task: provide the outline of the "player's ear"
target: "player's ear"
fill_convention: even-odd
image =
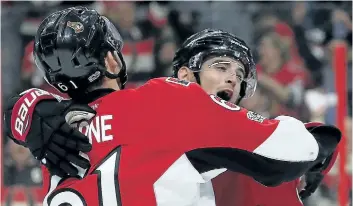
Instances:
[[[178,79],[190,81],[194,81],[195,78],[193,73],[188,67],[184,66],[182,66],[178,71]]]
[[[106,56],[105,59],[105,65],[107,69],[107,71],[113,74],[117,74],[119,73],[121,69],[121,65],[119,59],[117,55],[112,53],[113,52],[108,51]],[[113,54],[117,56],[114,58]]]
[[[112,53],[113,52],[108,51],[106,56],[105,59],[105,65],[108,72],[114,74],[118,74],[120,71],[122,67],[122,65],[116,52]],[[103,86],[107,88],[112,88],[116,90],[120,90],[121,86],[121,83],[119,78],[117,79],[112,79],[105,77],[104,79]]]

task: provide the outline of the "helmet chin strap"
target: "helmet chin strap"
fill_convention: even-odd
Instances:
[[[194,75],[197,83],[200,85],[201,85],[200,77],[199,72],[193,72]]]
[[[237,100],[236,99],[236,103],[238,106],[241,100],[242,100],[245,95],[246,86],[247,86],[245,82],[241,82],[239,96]]]
[[[239,105],[241,100],[244,98],[241,96],[239,96],[235,103],[237,105]]]

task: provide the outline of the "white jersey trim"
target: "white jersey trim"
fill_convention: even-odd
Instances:
[[[311,133],[307,131],[304,124],[300,121],[292,117],[286,116],[280,116],[275,119],[280,120],[279,124],[276,129],[271,135],[268,139],[255,149],[254,152],[259,155],[273,159],[286,161],[293,162],[314,161],[318,156],[319,148],[318,144],[316,140]]]

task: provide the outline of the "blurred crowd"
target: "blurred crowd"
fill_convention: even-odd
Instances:
[[[258,87],[254,96],[241,102],[242,106],[268,117],[273,117],[283,114],[290,115],[305,121],[320,121],[336,125],[337,95],[335,85],[335,67],[333,67],[333,53],[338,46],[344,45],[347,50],[347,113],[345,118],[347,143],[347,163],[346,172],[351,178],[352,100],[352,1],[318,2],[221,2],[217,1],[191,2],[178,1],[173,2],[127,1],[87,1],[75,2],[53,1],[2,1],[1,20],[1,51],[2,89],[3,99],[32,87],[38,87],[55,92],[44,80],[34,64],[32,53],[33,49],[33,38],[39,24],[47,14],[62,8],[79,5],[89,6],[104,14],[116,25],[125,42],[123,52],[127,65],[129,77],[128,88],[134,88],[152,78],[171,75],[173,55],[180,44],[190,35],[205,28],[218,28],[231,32],[243,39],[251,46],[256,59],[258,74]],[[34,205],[42,196],[29,189],[38,187],[41,183],[40,166],[31,156],[28,150],[17,145],[7,138],[3,138],[3,184],[6,189],[2,200],[4,205],[11,206],[21,198],[29,205]],[[337,205],[338,168],[335,167],[316,193],[304,205]]]

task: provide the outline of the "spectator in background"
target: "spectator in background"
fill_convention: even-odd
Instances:
[[[305,65],[303,59],[298,52],[297,42],[296,42],[294,33],[291,27],[287,24],[283,22],[280,22],[276,24],[274,28],[274,32],[277,33],[284,45],[286,45],[288,47],[289,51],[288,63],[295,64],[299,66],[298,69],[304,69]]]
[[[28,149],[15,143],[11,140],[9,140],[6,146],[6,152],[4,160],[4,185],[9,186],[40,186],[42,182],[41,171],[39,164],[32,156]]]
[[[297,46],[296,53],[299,54],[303,61],[302,62],[310,72],[312,79],[312,86],[317,86],[322,84],[322,68],[323,52],[321,43],[323,42],[324,38],[324,33],[319,29],[314,26],[309,15],[311,11],[309,5],[311,4],[307,2],[292,2],[293,5],[291,13],[291,23],[293,30],[294,37],[293,42],[294,40]]]
[[[331,29],[322,29],[325,35],[325,39],[322,45],[324,56],[322,63],[322,81],[314,88],[308,91],[305,98],[313,116],[313,121],[317,120],[325,122],[329,124],[336,124],[336,113],[335,115],[337,100],[335,82],[335,72],[333,66],[333,53],[338,44],[347,46],[347,58],[348,62],[347,66],[347,88],[351,93],[352,89],[352,53],[351,41],[352,32],[351,19],[348,14],[341,9],[333,9],[331,13],[325,12],[331,15],[327,20],[326,25]]]
[[[255,45],[258,45],[262,36],[266,33],[273,31],[274,31],[275,25],[280,22],[280,21],[274,12],[271,11],[267,9],[255,14],[253,17],[253,23],[255,30],[254,39]]]
[[[259,53],[259,64],[257,65],[258,75],[258,82],[264,89],[270,101],[271,101],[270,116],[274,116],[286,114],[296,117],[304,121],[308,121],[309,119],[307,110],[303,100],[304,89],[307,83],[306,74],[301,67],[289,61],[291,59],[289,45],[285,45],[277,33],[271,32],[266,34],[261,38],[258,51]]]
[[[193,10],[189,12],[185,12],[185,10],[179,11],[175,9],[171,8],[170,12],[168,16],[168,20],[174,32],[178,38],[177,39],[177,44],[179,45],[183,43],[187,38],[198,31],[199,30],[195,28],[198,27],[199,23],[200,16],[198,12]],[[173,4],[175,3],[177,2],[173,2]]]
[[[102,2],[105,6],[104,13],[108,17],[115,23],[124,41],[124,47],[122,52],[126,61],[129,78],[129,82],[127,87],[134,87],[143,83],[149,79],[166,75],[169,70],[176,47],[175,42],[175,38],[167,20],[167,12],[166,7],[164,7],[155,2],[150,2],[147,18],[141,21],[135,21],[136,2],[128,1],[121,2],[119,1],[113,1],[111,2]]]
[[[36,201],[38,198],[37,194],[30,190],[34,186],[40,187],[42,183],[42,174],[41,169],[37,160],[35,160],[28,149],[24,147],[14,143],[12,140],[8,140],[6,144],[3,162],[3,184],[6,188],[3,192],[5,206],[12,206],[16,205],[16,201],[19,195],[23,195],[27,206],[34,206]]]
[[[257,35],[255,40],[259,45],[263,35],[269,32],[277,33],[283,43],[289,47],[289,55],[288,64],[293,64],[297,66],[297,68],[302,70],[306,77],[306,82],[311,84],[305,86],[312,86],[313,83],[320,82],[321,80],[321,63],[313,54],[311,50],[310,45],[306,39],[303,28],[305,17],[307,17],[306,13],[307,11],[306,2],[301,2],[289,3],[287,2],[285,3],[290,9],[292,5],[291,15],[285,14],[285,17],[279,18],[280,13],[274,11],[275,9],[271,8],[261,13],[254,16],[254,23],[257,29]],[[289,22],[291,22],[294,27],[294,31],[289,23],[281,19],[286,19]],[[314,78],[315,82],[310,79]]]
[[[2,191],[5,203],[4,206],[12,206],[17,205],[17,198],[22,195],[24,197],[25,205],[32,206],[36,206],[35,202],[38,198],[36,194],[31,191],[32,186],[41,186],[42,180],[42,176],[41,169],[38,162],[33,157],[28,149],[19,145],[14,143],[12,140],[8,140],[6,144],[4,157],[3,164],[3,184],[7,190]]]

